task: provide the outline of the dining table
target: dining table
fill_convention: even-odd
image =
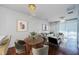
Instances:
[[[25,40],[26,46],[26,50],[28,54],[32,54],[32,48],[39,48],[43,47],[44,38],[43,40],[43,38],[33,39],[26,38]]]

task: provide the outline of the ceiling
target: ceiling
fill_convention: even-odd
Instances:
[[[34,12],[34,17],[36,17],[40,19],[48,20],[49,22],[54,21],[58,20],[56,19],[58,18],[65,15],[65,11],[67,8],[68,7],[72,5],[73,4],[36,4],[36,8],[37,6],[35,13]],[[33,15],[29,12],[28,7],[28,5],[26,4],[2,4],[4,5],[0,5],[1,6],[9,8],[17,11],[22,12],[28,15]]]

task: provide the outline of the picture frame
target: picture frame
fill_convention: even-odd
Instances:
[[[16,28],[17,26],[17,31],[26,31],[27,29],[27,22],[24,20],[19,20],[18,19],[17,24]]]
[[[43,31],[47,31],[48,29],[48,28],[47,24],[42,24],[42,29]]]

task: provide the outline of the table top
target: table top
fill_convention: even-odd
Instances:
[[[26,39],[26,43],[30,45],[36,45],[42,43],[43,43],[44,40],[41,38],[37,39]]]

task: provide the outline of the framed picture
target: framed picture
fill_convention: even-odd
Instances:
[[[18,20],[17,23],[17,31],[26,31],[27,29],[27,22],[23,20]]]
[[[48,28],[47,24],[42,24],[42,29],[43,31],[47,31],[48,29]]]

